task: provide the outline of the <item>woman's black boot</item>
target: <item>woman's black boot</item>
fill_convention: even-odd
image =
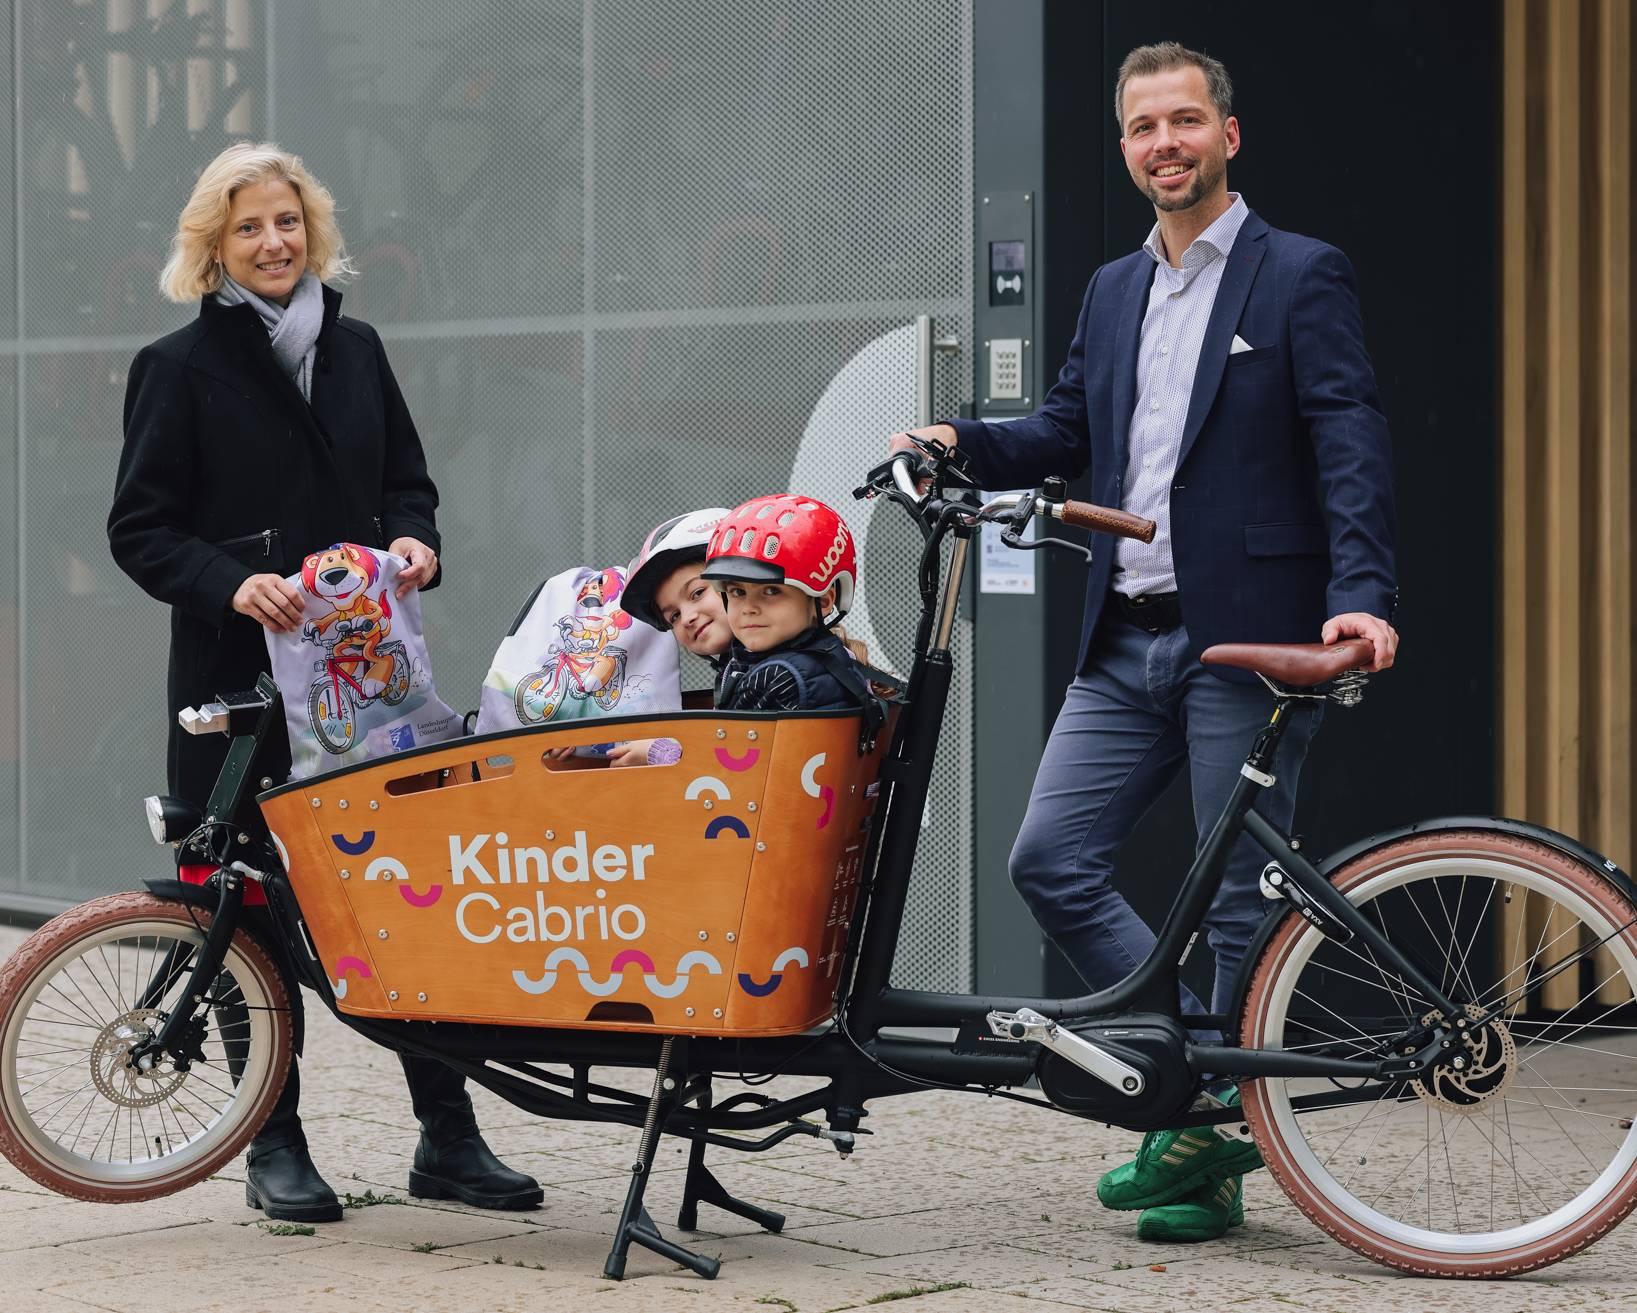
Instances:
[[[311,1223],[340,1221],[344,1213],[337,1197],[318,1172],[310,1156],[304,1136],[265,1143],[260,1138],[253,1143],[249,1151],[245,1201],[249,1207],[261,1209],[271,1220]]]
[[[250,1146],[247,1163],[246,1202],[249,1207],[262,1209],[270,1219],[295,1222],[331,1222],[341,1220],[343,1210],[335,1194],[319,1174],[310,1156],[297,1110],[300,1084],[297,1064],[292,1061],[286,1084],[272,1113]]]
[[[435,1060],[400,1054],[416,1115],[422,1128],[409,1178],[409,1194],[422,1198],[453,1198],[475,1207],[504,1210],[531,1209],[543,1203],[543,1191],[534,1178],[506,1167],[492,1152],[479,1132],[463,1076]]]

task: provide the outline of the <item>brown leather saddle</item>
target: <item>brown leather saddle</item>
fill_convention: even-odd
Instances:
[[[1331,644],[1261,644],[1241,643],[1213,645],[1201,654],[1203,664],[1247,670],[1292,688],[1305,688],[1329,682],[1348,672],[1367,666],[1374,658],[1374,646],[1368,639],[1354,638]]]

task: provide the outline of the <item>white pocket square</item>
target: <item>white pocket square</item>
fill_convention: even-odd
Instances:
[[[1230,349],[1230,355],[1251,351],[1253,348],[1235,333]]]

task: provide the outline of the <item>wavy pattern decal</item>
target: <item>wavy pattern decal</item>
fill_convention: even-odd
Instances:
[[[716,760],[726,769],[732,772],[742,772],[751,769],[759,759],[762,751],[758,748],[747,749],[743,754],[734,754],[719,746],[715,751]]]
[[[805,969],[809,964],[809,956],[803,948],[795,946],[782,951],[774,960],[771,973],[767,980],[758,982],[750,974],[743,972],[737,974],[737,982],[745,993],[753,997],[765,997],[773,993],[782,982],[784,969],[791,964]]]
[[[685,789],[684,796],[686,800],[695,800],[704,792],[712,792],[721,800],[730,800],[732,796],[729,787],[717,777],[706,775],[701,775],[692,780]]]
[[[818,753],[807,760],[802,769],[800,778],[803,789],[810,796],[821,799],[824,803],[824,809],[817,822],[816,829],[823,829],[829,824],[834,812],[834,791],[829,785],[820,785],[816,779],[816,772],[826,763],[826,753]]]
[[[357,841],[348,840],[343,834],[331,834],[331,840],[335,847],[345,854],[353,856],[361,855],[369,850],[375,842],[376,834],[375,830],[366,830]]]
[[[625,949],[612,960],[609,977],[600,981],[593,976],[588,960],[578,949],[565,946],[554,949],[545,959],[541,976],[536,980],[520,969],[512,972],[514,984],[525,993],[537,996],[545,994],[556,986],[560,966],[565,962],[574,965],[582,989],[596,997],[608,997],[622,986],[624,967],[634,965],[640,968],[645,985],[655,997],[676,998],[688,988],[694,967],[702,967],[710,975],[723,975],[723,968],[714,956],[702,950],[693,950],[683,955],[677,963],[674,978],[668,983],[662,982],[650,957],[639,950]]]
[[[366,868],[364,877],[366,881],[374,881],[379,879],[407,881],[411,878],[406,866],[398,859],[388,856],[382,856],[371,861]]]
[[[402,883],[397,886],[398,890],[404,901],[413,907],[421,909],[435,905],[441,898],[443,887],[440,883],[431,885],[425,894],[418,893],[407,883]]]
[[[742,839],[749,839],[750,831],[743,821],[736,817],[728,815],[714,817],[707,825],[704,832],[704,838],[713,840],[718,838],[722,831],[729,830]]]
[[[332,985],[337,1000],[344,1000],[347,995],[349,982],[345,978],[348,972],[354,973],[361,979],[371,979],[373,975],[372,969],[367,962],[355,956],[348,955],[340,958],[336,963],[335,976]]]

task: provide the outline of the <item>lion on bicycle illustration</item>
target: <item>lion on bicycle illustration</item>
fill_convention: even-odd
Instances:
[[[613,605],[624,587],[624,573],[615,567],[591,576],[578,590],[573,611],[555,621],[559,639],[546,650],[542,667],[519,680],[514,697],[517,714],[522,725],[537,724],[552,719],[570,700],[591,701],[604,712],[614,710],[625,689],[628,651],[614,642],[632,623],[631,616],[622,609],[603,610]]]
[[[357,711],[378,700],[396,706],[409,693],[412,671],[408,654],[402,642],[390,641],[392,610],[387,591],[371,597],[370,590],[380,575],[380,562],[371,550],[351,543],[340,543],[305,558],[301,575],[308,594],[334,608],[328,613],[306,621],[302,628],[302,638],[322,648],[325,656],[313,666],[320,673],[309,691],[308,710],[316,738],[328,751],[338,754],[347,751],[357,739]]]

